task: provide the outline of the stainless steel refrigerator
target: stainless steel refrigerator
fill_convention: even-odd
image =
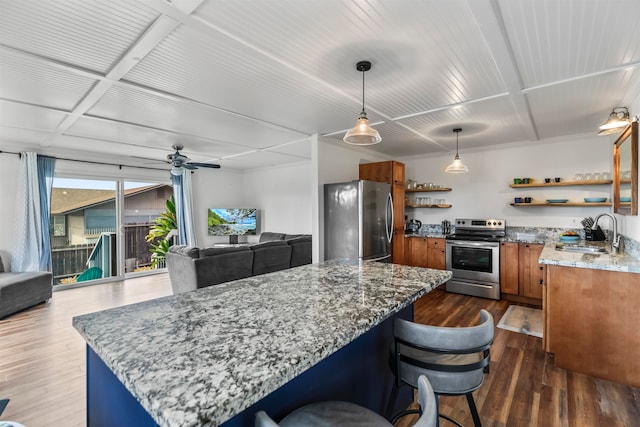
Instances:
[[[370,181],[359,180],[344,183],[324,184],[324,236],[325,260],[341,258],[368,260],[390,260],[391,254],[391,243],[393,235],[393,202],[390,190],[390,184]]]

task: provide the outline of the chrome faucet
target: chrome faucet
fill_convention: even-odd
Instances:
[[[595,219],[594,223],[591,228],[593,230],[597,229],[599,219],[603,216],[607,216],[607,217],[611,218],[613,231],[613,238],[611,244],[613,253],[618,253],[620,248],[620,237],[617,230],[617,221],[614,215],[607,213],[602,213],[597,215]]]

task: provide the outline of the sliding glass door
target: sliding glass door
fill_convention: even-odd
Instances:
[[[113,181],[78,179],[66,179],[54,177],[52,194],[50,228],[54,286],[69,285],[117,276],[118,272],[116,245],[117,222],[116,217],[116,195],[117,183]]]
[[[50,231],[54,284],[55,288],[73,287],[110,279],[121,279],[125,276],[160,271],[164,268],[163,259],[153,256],[153,248],[158,244],[157,239],[146,239],[157,217],[166,210],[166,201],[172,196],[172,186],[164,184],[83,179],[71,179],[55,177],[53,185]]]

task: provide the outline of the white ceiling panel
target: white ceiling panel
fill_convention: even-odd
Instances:
[[[519,123],[512,105],[508,97],[502,97],[478,103],[463,105],[451,109],[447,109],[428,114],[405,119],[400,122],[430,137],[451,151],[455,151],[455,137],[454,128],[462,128],[459,137],[462,145],[463,139],[465,147],[477,148],[482,146],[521,141],[526,139],[526,132]]]
[[[41,61],[35,58],[4,49],[0,49],[0,97],[11,100],[70,111],[84,96],[96,80],[66,71],[49,63]]]
[[[31,130],[27,129],[4,126],[0,125],[0,139],[3,144],[3,148],[15,146],[16,143],[19,144],[18,150],[24,150],[35,149],[46,140],[49,134],[48,132]]]
[[[222,165],[220,166],[236,169],[248,169],[260,167],[269,167],[282,165],[286,164],[302,162],[307,160],[294,156],[290,156],[273,152],[266,150],[250,152],[238,156],[216,160],[215,163]]]
[[[0,100],[0,125],[31,130],[52,132],[57,126],[67,115],[63,112],[4,100]]]
[[[336,99],[340,94],[324,85],[253,51],[242,44],[217,33],[207,34],[182,26],[170,35],[125,76],[126,80],[139,84],[151,85],[163,91],[199,101],[269,123],[275,123],[300,133],[311,134],[318,132],[328,132],[348,126],[351,117],[346,118],[352,110],[358,108],[355,100],[350,101],[349,109],[340,105]]]
[[[246,151],[248,148],[227,144],[223,144],[201,138],[180,134],[171,133],[124,123],[116,123],[98,119],[85,117],[80,119],[65,134],[72,136],[89,138],[93,140],[100,140],[116,142],[134,147],[148,148],[156,148],[171,151],[174,144],[180,144],[184,146],[187,152],[196,148],[206,156],[213,157],[220,157]]]
[[[449,0],[444,8],[444,2],[418,0],[390,1],[365,1],[315,0],[302,2],[291,0],[287,1],[267,1],[267,7],[256,8],[254,3],[219,2],[204,3],[195,13],[226,33],[240,34],[243,41],[256,50],[281,59],[285,66],[294,67],[328,84],[346,88],[350,96],[358,100],[361,96],[361,74],[355,70],[356,61],[366,59],[373,63],[372,71],[366,72],[367,106],[389,118],[422,111],[436,106],[452,104],[502,91],[504,87],[498,71],[466,1],[462,0]]]
[[[223,110],[212,108],[205,105],[141,91],[126,87],[112,87],[93,108],[88,111],[89,115],[136,123],[165,130],[201,137],[216,141],[241,145],[253,148],[262,148],[289,141],[295,141],[308,135],[227,112]]]
[[[540,130],[540,138],[575,134],[576,123],[587,132],[597,133],[599,125],[603,123],[608,116],[608,112],[603,115],[603,105],[610,111],[625,94],[625,89],[631,81],[640,78],[640,70],[627,70],[600,76],[566,83],[560,86],[538,89],[527,94],[535,122]]]
[[[640,94],[640,0],[320,0],[206,1],[130,0],[0,0],[0,148],[15,141],[88,158],[124,155],[164,160],[174,144],[184,144],[183,152],[196,161],[219,160],[223,166],[243,169],[284,164],[312,158],[308,135],[318,134],[340,141],[345,131],[354,125],[362,106],[362,74],[354,68],[359,60],[370,60],[374,66],[365,75],[366,112],[384,141],[367,149],[394,158],[455,151],[454,127],[461,127],[460,149],[482,150],[484,146],[593,132],[615,106],[629,106]]]
[[[158,16],[157,12],[135,1],[123,0],[111,0],[107,2],[100,0],[19,0],[0,0],[0,44],[87,69],[106,73],[116,61]]]
[[[500,0],[499,3],[507,31],[525,88],[613,68],[623,64],[640,61],[640,27],[639,23],[640,11],[640,0],[574,0],[554,1]]]
[[[311,148],[311,144],[310,140],[306,139],[304,140],[289,144],[285,144],[273,147],[268,149],[268,151],[298,157],[302,159],[310,160],[312,155]]]

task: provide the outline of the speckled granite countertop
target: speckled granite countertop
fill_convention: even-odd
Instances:
[[[602,270],[625,272],[640,273],[640,260],[631,256],[624,254],[612,254],[610,251],[610,246],[606,246],[609,253],[599,253],[589,254],[574,252],[559,251],[555,249],[558,241],[547,241],[543,249],[539,258],[539,263],[543,264]],[[581,241],[576,244],[584,245],[585,241]],[[587,242],[587,244],[593,244],[593,242]]]
[[[73,318],[73,324],[91,347],[160,426],[185,426],[218,425],[248,407],[337,350],[355,339],[451,277],[451,272],[372,262],[329,261],[213,286],[195,291],[81,316]]]

